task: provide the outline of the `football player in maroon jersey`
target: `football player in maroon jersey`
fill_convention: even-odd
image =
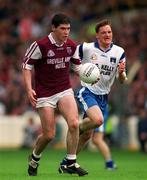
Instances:
[[[36,176],[40,158],[43,151],[48,144],[54,138],[56,129],[55,118],[55,109],[58,108],[58,109],[65,119],[68,125],[67,142],[67,153],[66,158],[67,162],[68,162],[66,166],[59,166],[59,172],[62,173],[77,174],[81,176],[88,174],[85,170],[80,167],[76,162],[76,151],[79,139],[78,112],[77,104],[74,98],[73,91],[71,88],[70,79],[70,62],[75,65],[79,65],[80,63],[78,56],[75,52],[76,48],[75,42],[69,38],[70,28],[70,21],[69,17],[62,13],[60,13],[53,16],[51,24],[51,33],[42,39],[34,42],[27,50],[23,62],[23,76],[27,94],[32,106],[37,108],[41,120],[42,130],[42,134],[38,138],[36,142],[35,146],[29,160],[28,174],[31,176]],[[32,72],[33,68],[34,70],[35,87],[32,86]]]

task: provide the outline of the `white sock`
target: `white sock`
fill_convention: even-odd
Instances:
[[[75,160],[76,158],[76,154],[67,154],[66,158],[70,160]]]
[[[41,158],[41,153],[40,155],[36,155],[34,151],[36,150],[33,150],[33,156],[37,158]]]

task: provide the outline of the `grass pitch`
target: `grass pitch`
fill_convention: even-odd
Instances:
[[[78,156],[78,161],[82,167],[86,169],[89,173],[89,176],[80,177],[76,175],[63,174],[59,174],[57,170],[59,165],[59,163],[65,154],[65,150],[55,150],[47,149],[43,154],[40,164],[38,173],[38,177],[29,177],[26,172],[27,172],[27,159],[29,154],[32,150],[0,150],[0,180],[57,180],[82,180],[80,179],[89,180],[147,180],[147,153],[146,155],[139,152],[132,152],[120,150],[116,150],[116,149],[112,151],[113,156],[118,166],[118,169],[114,171],[109,171],[104,169],[104,162],[102,157],[100,153],[98,152],[82,151]]]

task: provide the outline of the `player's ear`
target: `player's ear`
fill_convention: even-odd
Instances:
[[[99,36],[97,32],[96,34],[96,38],[99,39]]]
[[[52,32],[54,32],[56,28],[55,27],[53,24],[51,27]]]

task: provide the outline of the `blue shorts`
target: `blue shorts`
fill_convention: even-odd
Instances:
[[[107,94],[103,95],[97,95],[91,92],[88,88],[84,87],[82,87],[78,92],[76,98],[79,104],[79,106],[84,113],[84,114],[83,118],[87,117],[86,113],[87,109],[95,105],[97,105],[101,110],[104,118],[104,122],[99,128],[95,128],[94,132],[95,131],[96,132],[101,131],[99,132],[104,132],[105,130],[106,124],[108,117],[108,96]]]

